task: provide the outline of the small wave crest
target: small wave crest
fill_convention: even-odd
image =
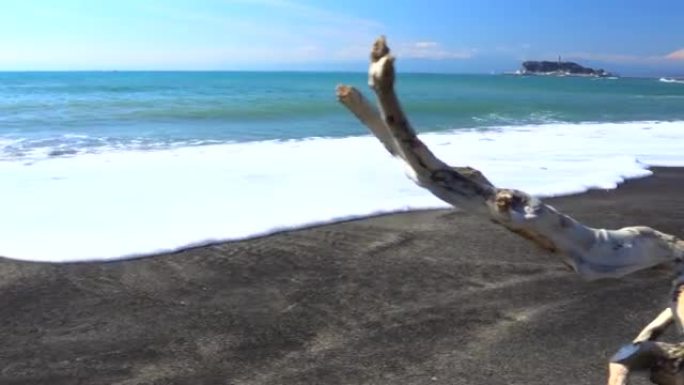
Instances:
[[[662,77],[664,78],[660,78],[659,81],[665,83],[673,83],[684,84],[684,79],[666,78]]]
[[[33,138],[14,138],[10,137],[0,138],[0,161],[35,161],[57,157],[64,157],[89,154],[102,154],[115,152],[136,151],[154,151],[177,148],[208,145],[233,142],[227,140],[197,139],[185,140],[142,137],[125,138],[117,137],[98,137],[83,135],[67,134]]]
[[[516,116],[511,114],[499,113],[490,113],[479,116],[473,116],[472,120],[475,124],[487,127],[488,126],[498,125],[513,126],[519,125],[544,124],[558,123],[562,122],[561,116],[557,113],[550,111],[539,111],[535,112],[532,112],[524,116]]]

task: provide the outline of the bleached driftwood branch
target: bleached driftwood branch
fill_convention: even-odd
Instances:
[[[451,167],[436,157],[417,136],[404,113],[394,89],[395,76],[394,61],[384,37],[374,42],[369,70],[369,84],[376,95],[379,108],[378,112],[355,88],[342,85],[337,88],[338,99],[378,138],[390,153],[405,163],[409,176],[419,185],[427,189],[444,201],[462,209],[487,215],[496,223],[552,252],[563,256],[568,264],[583,277],[590,279],[621,276],[670,261],[680,260],[684,255],[684,242],[675,237],[644,226],[628,227],[616,230],[595,229],[585,225],[545,204],[540,200],[521,191],[495,187],[476,169]]]
[[[376,94],[379,111],[372,106],[357,89],[347,86],[338,86],[337,93],[339,100],[366,125],[392,155],[400,159],[406,166],[409,177],[441,199],[460,208],[485,215],[505,228],[530,240],[550,252],[559,254],[582,276],[589,279],[621,276],[667,262],[681,262],[684,255],[684,242],[676,237],[643,226],[627,227],[616,230],[596,229],[585,225],[545,204],[538,199],[521,191],[496,187],[477,170],[467,167],[451,167],[436,157],[417,136],[402,109],[394,88],[395,75],[394,62],[383,36],[372,45],[369,84]],[[630,345],[626,346],[611,359],[609,385],[625,385],[631,371],[649,369],[653,383],[660,384],[684,384],[681,368],[684,361],[684,344],[670,344],[654,341],[673,322],[681,329],[684,316],[684,273],[674,287],[675,292],[673,304],[646,326]]]

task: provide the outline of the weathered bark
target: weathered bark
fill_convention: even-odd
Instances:
[[[462,209],[487,215],[495,222],[548,250],[564,257],[569,265],[582,276],[588,279],[608,277],[620,277],[633,272],[667,262],[681,260],[684,255],[684,242],[674,236],[662,233],[648,227],[628,227],[616,230],[595,229],[587,226],[543,203],[538,199],[519,190],[497,188],[475,169],[451,167],[436,157],[417,136],[404,113],[394,89],[395,74],[394,60],[383,36],[373,44],[369,72],[369,84],[376,94],[379,111],[372,107],[359,91],[349,86],[339,86],[337,92],[339,100],[367,126],[391,154],[405,163],[409,177],[441,199]]]

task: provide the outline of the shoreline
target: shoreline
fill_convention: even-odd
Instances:
[[[560,262],[521,238],[481,218],[448,208],[394,213],[283,232],[242,241],[226,242],[156,256],[120,261],[55,264],[0,260],[0,337],[5,342],[0,349],[0,383],[15,384],[269,384],[470,384],[474,383],[591,384],[604,382],[606,360],[668,304],[671,274],[662,269],[644,271],[619,280],[584,282]],[[653,176],[629,180],[613,190],[596,190],[544,200],[590,226],[612,228],[642,224],[679,236],[684,228],[684,200],[679,192],[684,180],[684,168],[652,168]]]

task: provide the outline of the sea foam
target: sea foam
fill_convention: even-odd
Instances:
[[[380,213],[416,209],[449,207],[428,192],[416,186],[403,175],[402,166],[388,154],[374,137],[333,138],[220,144],[149,151],[118,151],[57,157],[34,161],[0,161],[0,189],[3,193],[0,209],[3,215],[0,225],[0,255],[13,259],[53,262],[120,259],[154,254],[220,241],[243,239],[287,229]],[[520,189],[543,196],[580,192],[591,188],[612,189],[625,179],[649,175],[647,165],[684,166],[681,144],[684,140],[684,122],[636,122],[632,123],[562,124],[504,127],[499,130],[459,130],[421,135],[422,139],[443,159],[453,165],[468,165],[480,169],[497,185]]]
[[[659,81],[665,83],[671,83],[684,84],[684,80],[680,79],[668,78],[660,78]]]

